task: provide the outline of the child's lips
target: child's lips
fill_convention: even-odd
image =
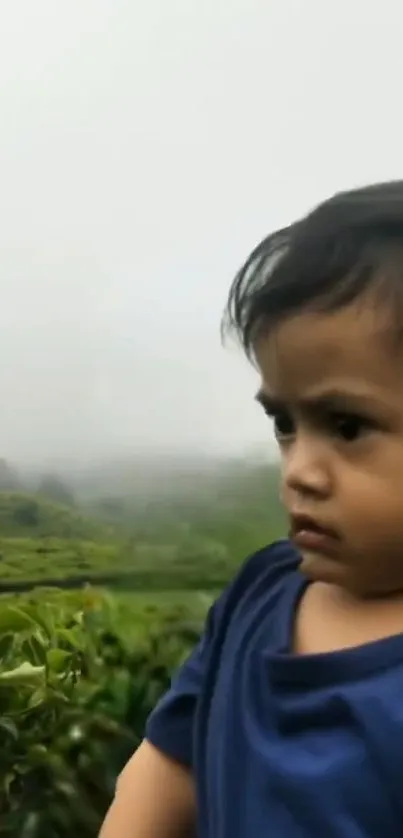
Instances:
[[[295,515],[291,515],[291,528],[290,537],[301,550],[308,550],[314,552],[321,552],[325,553],[334,551],[335,543],[338,539],[336,532],[328,527],[320,524],[317,520],[309,516]]]
[[[331,552],[331,549],[334,545],[335,540],[334,537],[322,532],[311,530],[299,530],[293,537],[294,543],[302,550],[308,550],[313,552],[326,553]]]

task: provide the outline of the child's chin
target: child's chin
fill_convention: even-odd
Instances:
[[[303,575],[307,577],[310,581],[319,581],[330,584],[343,584],[343,566],[334,559],[317,552],[305,550],[300,552],[301,558],[299,569]]]

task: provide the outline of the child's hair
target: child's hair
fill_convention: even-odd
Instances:
[[[403,321],[403,180],[389,183],[378,184],[338,194],[320,205],[301,220],[268,236],[255,248],[233,282],[223,322],[223,332],[235,331],[248,355],[254,355],[254,343],[263,329],[265,331],[286,317],[306,310],[332,312],[354,301],[367,290],[380,291],[380,302],[389,304],[389,309],[394,315],[394,335],[401,337]]]

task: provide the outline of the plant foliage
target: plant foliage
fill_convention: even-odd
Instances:
[[[74,833],[84,838],[96,835],[113,792],[117,775],[125,761],[141,739],[146,718],[161,693],[168,686],[171,674],[198,637],[200,624],[190,623],[185,610],[144,607],[135,613],[116,599],[89,589],[79,594],[43,593],[30,598],[3,598],[0,620],[0,834],[12,838],[70,838]]]

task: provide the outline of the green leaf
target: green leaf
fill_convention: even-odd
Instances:
[[[0,612],[0,634],[7,632],[19,632],[28,629],[37,629],[38,625],[37,621],[24,611],[16,606],[9,606]]]
[[[57,672],[61,672],[65,667],[67,662],[70,661],[72,656],[70,651],[65,650],[57,648],[48,650],[46,654],[46,658],[49,669]]]
[[[44,605],[27,605],[24,609],[25,613],[33,619],[44,632],[49,639],[52,638],[54,631],[54,625],[50,609]]]
[[[70,704],[70,700],[66,694],[54,688],[49,688],[48,694],[49,700],[63,704]]]
[[[0,731],[17,741],[19,737],[18,729],[14,722],[9,718],[4,716],[0,718]]]
[[[49,752],[47,748],[43,745],[37,742],[36,744],[28,748],[27,755],[27,760],[32,764],[37,765],[41,765],[46,764],[49,760]]]
[[[15,638],[14,634],[10,632],[10,633],[5,634],[0,637],[0,661],[5,660],[9,654],[15,642]]]
[[[71,629],[59,628],[57,631],[57,637],[62,640],[75,650],[81,650],[83,645],[82,641],[83,639]]]
[[[3,778],[1,782],[2,782],[2,786],[5,793],[7,797],[10,795],[10,789],[11,785],[15,779],[16,775],[14,772],[8,772]]]
[[[32,634],[23,641],[21,648],[22,652],[33,665],[41,665],[45,663],[46,659],[46,650],[44,642],[40,635]]]
[[[15,668],[4,672],[0,672],[0,687],[6,687],[10,685],[17,686],[34,685],[42,683],[45,678],[45,666],[34,666],[30,663],[26,661]]]
[[[28,709],[32,710],[36,708],[45,703],[47,696],[47,692],[46,687],[42,686],[41,688],[35,690],[30,696],[28,702]]]
[[[22,831],[21,838],[35,838],[39,833],[39,814],[36,812],[30,812],[26,817],[24,822]]]

